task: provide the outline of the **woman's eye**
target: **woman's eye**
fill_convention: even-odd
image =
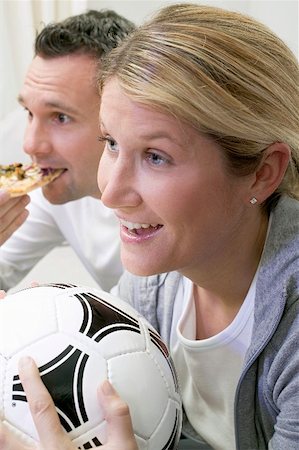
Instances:
[[[159,166],[163,164],[166,164],[170,161],[164,157],[156,153],[152,152],[151,153],[147,153],[147,159],[152,165]]]
[[[118,151],[118,148],[117,143],[113,138],[106,136],[98,136],[97,138],[99,142],[104,142],[105,146],[105,150],[106,149],[109,151],[114,153]]]
[[[116,141],[110,138],[106,138],[106,144],[109,150],[114,152],[117,151],[117,145]]]
[[[115,140],[109,137],[98,136],[97,138],[99,142],[104,142],[105,144],[105,148],[106,148],[110,151],[114,152],[117,151],[117,144]]]

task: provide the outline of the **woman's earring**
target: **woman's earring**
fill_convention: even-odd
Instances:
[[[250,203],[253,205],[257,203],[257,199],[254,197],[253,196],[250,200]]]

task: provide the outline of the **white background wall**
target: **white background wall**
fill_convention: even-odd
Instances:
[[[17,105],[16,98],[26,70],[32,58],[32,44],[36,29],[40,29],[42,22],[46,23],[56,20],[60,20],[70,15],[81,13],[88,9],[99,9],[106,8],[113,9],[138,24],[159,8],[173,2],[164,0],[112,0],[108,1],[94,0],[0,0],[0,119],[4,119],[0,123],[0,164],[25,160],[22,150],[22,137],[25,121],[25,115],[21,110],[16,113],[15,109]],[[262,21],[276,32],[287,44],[298,58],[298,0],[229,0],[225,1],[215,0],[197,2],[192,2],[217,6],[246,13]],[[78,260],[71,249],[62,247],[53,251],[33,269],[31,273],[22,281],[18,287],[27,286],[33,279],[40,282],[53,281],[66,281],[94,286],[96,284]]]
[[[47,23],[54,20],[60,20],[70,15],[83,12],[87,9],[95,9],[108,8],[113,9],[122,14],[136,23],[140,23],[154,11],[167,4],[175,2],[164,0],[79,0],[0,0],[0,119],[16,107],[16,97],[27,67],[32,57],[32,44],[36,29],[40,29],[42,22]],[[228,0],[224,1],[218,0],[204,0],[196,3],[213,5],[250,14],[265,23],[277,33],[289,46],[298,57],[298,0]]]
[[[237,11],[251,15],[264,23],[274,30],[289,46],[298,57],[298,0],[198,0],[178,0],[177,3],[197,3],[215,6]],[[97,9],[99,5],[104,8],[112,7],[117,11],[132,20],[136,23],[140,23],[159,8],[172,3],[176,3],[175,1],[165,0],[131,0],[105,1],[91,0],[87,2],[89,7]]]

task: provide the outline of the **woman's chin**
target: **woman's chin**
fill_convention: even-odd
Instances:
[[[157,266],[152,264],[149,264],[145,261],[140,262],[135,258],[129,257],[131,258],[126,258],[122,256],[122,263],[126,271],[127,271],[137,276],[150,276],[159,274],[161,272]]]

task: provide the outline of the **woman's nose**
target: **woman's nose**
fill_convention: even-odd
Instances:
[[[107,160],[104,153],[101,159],[98,171],[98,185],[102,193],[101,199],[105,206],[114,209],[135,207],[139,205],[141,201],[141,196],[139,192],[136,174],[133,164],[131,164],[127,161],[123,161],[119,156],[117,160],[113,162]]]

